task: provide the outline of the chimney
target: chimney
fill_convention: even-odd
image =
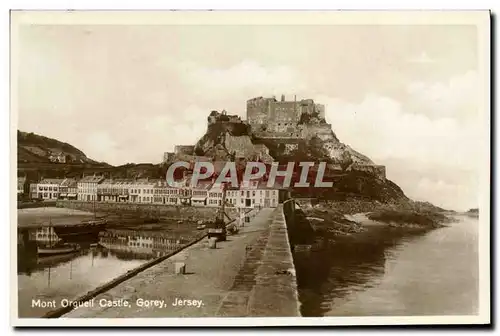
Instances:
[[[285,96],[283,93],[281,96],[281,101],[284,102],[285,100]]]

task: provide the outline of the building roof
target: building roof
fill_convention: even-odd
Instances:
[[[272,186],[268,187],[267,183],[269,182],[267,181],[261,180],[258,185],[257,188],[260,189],[279,190],[286,190],[291,188],[289,187],[285,187],[283,183],[283,181],[275,180]]]
[[[44,179],[42,179],[39,184],[55,184],[60,185],[64,180],[65,179],[48,178]]]
[[[129,179],[120,179],[118,180],[113,180],[113,185],[131,185],[135,182],[133,180]]]
[[[224,184],[222,183],[213,183],[210,188],[210,191],[215,192],[222,192],[224,189]],[[227,186],[226,189],[229,189]],[[226,182],[226,186],[228,185]]]
[[[60,186],[67,187],[73,187],[77,185],[77,180],[74,178],[66,178],[61,182]]]
[[[193,189],[200,190],[208,190],[212,187],[213,183],[210,179],[210,181],[206,180],[207,181],[198,181],[196,185],[196,186],[193,187]]]
[[[132,184],[137,185],[150,186],[155,186],[153,185],[157,184],[157,180],[153,179],[143,178],[139,178],[141,179],[134,180],[132,183]]]
[[[102,176],[85,176],[79,181],[77,182],[82,183],[99,183],[104,180],[104,177]]]

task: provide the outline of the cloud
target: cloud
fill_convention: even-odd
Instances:
[[[473,74],[467,73],[443,83],[422,83],[412,84],[411,96],[405,101],[369,93],[361,101],[351,102],[325,96],[316,98],[326,104],[326,119],[332,126],[340,140],[372,158],[377,163],[389,162],[387,167],[388,177],[404,187],[408,185],[409,171],[417,167],[423,175],[411,177],[410,182],[416,187],[404,188],[409,196],[429,200],[441,205],[449,205],[454,202],[463,204],[476,201],[475,195],[460,193],[459,191],[470,190],[470,182],[458,179],[446,183],[435,177],[420,180],[434,170],[440,176],[454,175],[459,171],[465,171],[477,178],[482,143],[483,139],[479,125],[479,114],[474,110],[467,110],[467,119],[461,114],[471,101],[477,100],[473,93],[467,92],[466,97],[453,97],[452,91],[459,95],[476,78]],[[410,108],[415,102],[428,107],[433,113],[414,113]],[[455,195],[453,201],[447,200],[450,195]],[[405,164],[392,164],[396,160]],[[435,97],[440,99],[429,99]]]
[[[407,92],[409,96],[410,107],[412,111],[434,117],[440,118],[446,116],[465,121],[476,116],[480,97],[479,92],[480,86],[478,73],[474,71],[469,72],[451,77],[447,82],[430,82],[418,81],[410,83],[407,88]]]
[[[453,184],[447,183],[442,180],[434,180],[423,177],[417,183],[410,187],[412,189],[412,193],[420,200],[426,200],[434,198],[434,202],[446,209],[453,209],[465,211],[473,207],[477,207],[478,201],[477,193],[478,189],[477,184],[472,184],[465,182]],[[440,201],[436,202],[437,198]]]
[[[408,60],[409,63],[428,64],[436,63],[435,62],[435,60],[431,59],[425,51],[415,57]]]
[[[299,76],[293,69],[283,65],[277,66],[263,66],[257,62],[249,60],[245,60],[226,68],[210,68],[191,63],[184,63],[182,73],[183,82],[194,90],[201,97],[218,99],[222,97],[226,99],[231,96],[245,97],[244,101],[250,97],[262,95],[280,94],[284,92],[288,92],[292,93],[304,89],[303,82],[299,80]]]

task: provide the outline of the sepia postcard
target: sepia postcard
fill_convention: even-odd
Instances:
[[[11,11],[11,200],[11,245],[11,325],[16,326],[237,326],[490,325],[490,12],[484,11]]]

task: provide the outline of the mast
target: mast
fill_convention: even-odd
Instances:
[[[49,238],[49,247],[52,247],[52,227],[51,218],[49,218],[49,226],[48,230]]]
[[[71,281],[72,277],[72,260],[74,259],[71,259],[70,262],[70,274],[69,278]]]
[[[226,182],[223,182],[221,186],[222,186],[222,195],[221,206],[220,206],[217,214],[217,218],[218,220],[223,222],[224,221],[225,211],[226,193]]]
[[[51,272],[51,267],[49,263],[48,272],[48,287],[50,288]]]
[[[96,194],[93,200],[93,216],[95,222],[96,219],[96,199],[97,195]]]

